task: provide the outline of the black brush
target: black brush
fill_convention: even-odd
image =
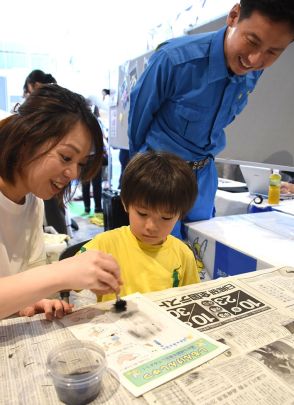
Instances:
[[[116,312],[121,312],[126,310],[127,308],[127,301],[120,298],[120,297],[117,293],[116,295],[116,302],[114,303],[114,307]]]

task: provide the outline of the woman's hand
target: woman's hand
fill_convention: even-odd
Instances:
[[[120,276],[120,269],[116,261],[113,256],[99,251],[90,250],[83,253],[53,264],[57,271],[58,277],[63,277],[65,289],[71,288],[72,290],[85,289],[95,290],[97,294],[101,295],[114,292],[119,293],[122,282]]]
[[[26,316],[30,317],[36,314],[44,312],[47,320],[52,320],[55,318],[61,319],[65,315],[72,312],[73,305],[61,300],[57,299],[42,299],[34,304],[23,309],[19,313],[20,316]]]

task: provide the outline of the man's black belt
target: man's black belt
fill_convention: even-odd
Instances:
[[[187,161],[192,170],[197,170],[202,169],[205,165],[209,163],[210,159],[211,158],[207,157],[199,161]]]

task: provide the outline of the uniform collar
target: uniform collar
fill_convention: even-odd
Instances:
[[[228,71],[228,69],[226,65],[226,61],[224,53],[224,38],[227,26],[223,26],[219,31],[215,32],[215,34],[212,38],[210,50],[209,55],[208,80],[209,83],[224,79],[226,78],[235,83],[239,83],[245,80],[245,74],[244,76],[232,74]]]

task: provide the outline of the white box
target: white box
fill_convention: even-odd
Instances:
[[[59,256],[67,247],[66,239],[67,240],[69,239],[68,235],[62,234],[55,234],[43,233],[47,262],[49,264],[59,260]]]
[[[202,279],[206,280],[253,271],[266,268],[280,266],[294,266],[294,216],[274,211],[270,212],[217,217],[207,220],[187,224],[188,239],[192,244],[197,252],[198,259],[198,265],[200,266]]]

